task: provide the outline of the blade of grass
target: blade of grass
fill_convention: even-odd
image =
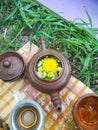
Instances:
[[[85,11],[87,15],[91,28],[93,27],[92,22],[92,20],[86,8]]]

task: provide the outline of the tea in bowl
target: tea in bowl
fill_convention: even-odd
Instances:
[[[87,94],[82,96],[77,100],[77,101],[74,106],[73,111],[73,116],[76,123],[80,130],[98,130],[98,96],[94,94]]]

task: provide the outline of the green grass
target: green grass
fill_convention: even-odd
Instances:
[[[95,37],[98,33],[98,28],[93,28],[93,26],[92,19],[86,9],[85,12],[87,15],[89,22],[90,23],[87,23],[81,19],[79,18],[78,18],[71,22],[65,21],[44,7],[41,6],[36,2],[32,0],[5,0],[0,3],[0,53],[5,51],[9,49],[13,49],[15,50],[19,49],[22,45],[19,40],[19,37],[25,35],[29,37],[30,43],[34,42],[35,43],[40,47],[39,39],[42,35],[45,39],[47,44],[47,48],[52,48],[63,54],[67,57],[68,57],[72,66],[73,74],[74,75],[88,86],[97,93],[98,93],[98,83],[96,83],[96,82],[98,78],[98,39]],[[4,38],[4,33],[6,29],[7,29],[5,37]]]

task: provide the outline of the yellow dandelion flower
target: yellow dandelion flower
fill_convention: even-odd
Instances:
[[[52,80],[59,76],[61,74],[62,70],[62,66],[60,62],[57,58],[53,56],[50,56],[46,55],[48,56],[44,57],[38,61],[36,68],[38,76],[43,79],[48,80]]]
[[[58,64],[56,59],[52,58],[47,58],[43,59],[43,61],[42,66],[44,71],[48,73],[49,72],[54,72],[54,74],[57,70]]]

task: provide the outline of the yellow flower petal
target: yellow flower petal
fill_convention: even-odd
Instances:
[[[58,64],[56,60],[57,59],[51,58],[45,58],[43,61],[43,62],[42,66],[44,71],[47,72],[54,72],[54,74],[57,70]]]

